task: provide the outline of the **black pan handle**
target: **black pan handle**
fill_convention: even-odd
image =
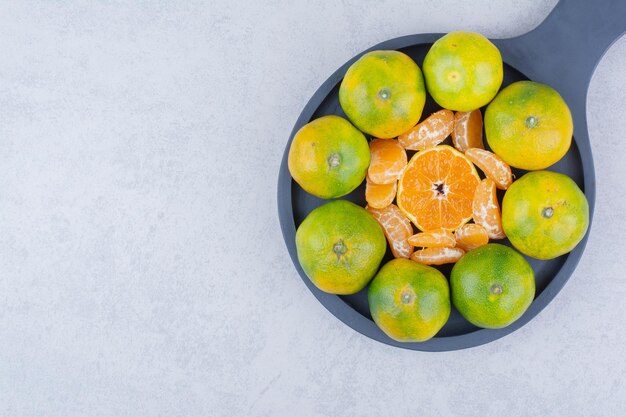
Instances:
[[[561,0],[543,22],[533,30],[516,38],[495,40],[496,45],[501,46],[504,60],[520,70],[530,79],[551,85],[559,91],[568,102],[576,101],[584,106],[584,102],[591,77],[598,63],[606,51],[626,30],[626,0]]]

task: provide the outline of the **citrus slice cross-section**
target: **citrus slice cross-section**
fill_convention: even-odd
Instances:
[[[417,153],[413,156],[404,171],[398,185],[397,202],[398,206],[421,231],[431,231],[441,229],[452,231],[457,229],[472,218],[472,205],[475,191],[480,181],[479,177],[474,166],[462,153],[447,145],[441,145]]]

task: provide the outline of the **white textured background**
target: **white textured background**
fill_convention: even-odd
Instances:
[[[589,129],[596,163],[598,190],[595,219],[586,253],[567,286],[535,320],[510,336],[479,348],[439,355],[394,349],[361,336],[335,319],[310,294],[292,266],[280,233],[275,200],[279,162],[291,128],[309,97],[334,70],[358,52],[388,38],[415,33],[471,29],[492,37],[510,37],[533,29],[549,12],[556,1],[305,1],[275,0],[262,3],[223,0],[200,2],[157,1],[7,2],[0,3],[0,416],[293,416],[516,415],[617,416],[626,411],[625,258],[624,253],[626,150],[626,38],[616,43],[602,60],[591,82],[588,100]]]

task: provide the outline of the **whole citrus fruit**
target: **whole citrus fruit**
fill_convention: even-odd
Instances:
[[[366,175],[370,160],[369,146],[366,137],[348,121],[338,116],[331,115],[318,118],[305,125],[296,133],[291,144],[288,156],[288,165],[290,173],[296,182],[307,192],[321,198],[328,199],[344,196],[352,191],[362,183]]]
[[[499,51],[496,46],[483,36],[477,33],[467,32],[452,32],[437,40],[432,46],[424,59],[423,68],[427,90],[437,103],[444,108],[464,112],[469,112],[485,105],[495,97],[503,81],[503,62]]]
[[[508,326],[522,316],[534,298],[535,290],[535,283],[533,270],[525,259],[512,248],[499,244],[492,243],[485,245],[466,253],[454,266],[451,273],[450,282],[453,303],[462,316],[474,325],[485,328],[500,328]]]
[[[425,102],[426,95],[422,73],[417,64],[407,55],[399,51],[385,50],[366,53],[349,67],[340,86],[339,95],[340,104],[350,121],[362,131],[379,138],[392,138],[410,129],[419,121]]]
[[[394,259],[383,266],[373,280],[368,291],[368,300],[372,317],[381,330],[394,340],[405,342],[421,342],[432,338],[443,326],[448,320],[451,308],[448,282],[441,272],[434,268],[406,259]]]
[[[375,274],[386,252],[386,241],[382,229],[374,218],[363,208],[345,200],[336,200],[325,204],[313,210],[298,227],[296,234],[296,246],[299,261],[305,273],[320,290],[336,294],[353,294],[363,289]]]
[[[515,248],[526,255],[543,260],[551,259],[569,252],[581,241],[587,230],[589,222],[589,210],[588,203],[584,194],[572,179],[563,174],[547,171],[534,171],[524,175],[512,184],[506,192],[502,204],[502,223],[504,231]]]
[[[504,88],[488,106],[485,115],[484,123],[487,141],[492,150],[511,166],[527,170],[538,170],[546,168],[561,159],[570,148],[573,131],[572,117],[569,108],[558,92],[546,85],[530,81],[519,81]]]

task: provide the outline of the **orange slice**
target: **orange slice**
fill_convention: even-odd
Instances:
[[[409,220],[399,208],[395,204],[391,204],[382,209],[377,209],[368,206],[366,208],[378,222],[381,226],[388,241],[395,258],[409,258],[413,251],[413,246],[410,245],[407,240],[413,233],[413,229]]]
[[[381,209],[386,207],[392,203],[396,196],[397,186],[397,182],[395,181],[389,184],[375,184],[366,176],[366,181],[365,196],[368,206],[377,209]]]
[[[488,178],[484,178],[480,183],[476,189],[473,204],[473,218],[475,223],[484,227],[490,239],[502,239],[506,237],[503,230],[501,220],[501,214],[499,205],[496,194],[496,186],[494,181]]]
[[[507,163],[503,161],[500,157],[493,153],[483,149],[473,148],[469,148],[465,153],[469,160],[471,161],[483,171],[488,178],[492,179],[495,183],[497,188],[505,190],[511,185],[513,181],[511,169]]]
[[[417,262],[428,265],[439,265],[456,262],[466,253],[461,249],[457,247],[452,248],[446,247],[440,247],[438,248],[432,247],[415,251],[411,256],[410,259]]]
[[[398,206],[421,231],[431,231],[441,229],[452,231],[457,229],[472,218],[472,204],[475,190],[480,181],[479,177],[473,164],[461,153],[448,145],[441,145],[417,153],[413,156],[404,171],[398,185],[397,202]]]
[[[387,184],[395,182],[401,175],[407,163],[407,157],[405,149],[395,140],[391,139],[375,139],[369,143],[370,148],[371,158],[370,165],[368,169],[368,174],[370,181],[376,184]]]
[[[454,116],[454,128],[451,134],[454,146],[460,151],[463,152],[470,148],[479,148],[484,149],[484,146],[482,138],[483,121],[480,109],[477,109],[470,112],[456,112]]]
[[[451,232],[441,229],[440,230],[429,232],[424,232],[418,233],[408,238],[408,242],[412,245],[418,247],[454,247],[456,243],[454,236]]]
[[[452,132],[454,125],[454,115],[452,111],[444,109],[434,113],[412,129],[398,137],[398,141],[405,149],[414,150],[424,150],[435,146],[444,141]]]
[[[469,251],[489,243],[489,237],[485,228],[478,224],[472,223],[468,223],[455,231],[454,236],[456,240],[456,246],[466,251]]]

